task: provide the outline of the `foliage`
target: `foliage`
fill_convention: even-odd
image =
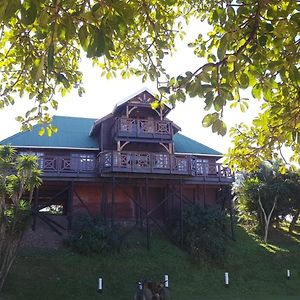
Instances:
[[[41,136],[46,130],[49,135],[57,129],[50,125],[50,117],[47,111],[49,107],[57,108],[58,102],[55,98],[58,92],[63,96],[73,88],[77,89],[80,96],[85,92],[82,83],[82,74],[79,68],[80,55],[83,53],[102,69],[102,74],[109,78],[119,74],[124,78],[135,75],[156,80],[158,89],[167,100],[172,102],[185,101],[186,95],[203,98],[205,108],[208,112],[202,122],[205,127],[211,127],[212,131],[224,135],[227,131],[226,125],[222,119],[225,107],[239,107],[243,113],[248,107],[248,102],[241,90],[248,89],[256,99],[263,99],[262,110],[251,126],[241,125],[230,131],[235,145],[229,152],[230,166],[251,170],[256,168],[263,159],[272,157],[274,152],[284,146],[291,147],[294,152],[293,160],[299,161],[299,90],[300,75],[299,70],[300,45],[299,40],[299,1],[277,0],[207,0],[203,1],[187,0],[147,0],[118,1],[74,0],[70,1],[54,0],[2,0],[0,11],[0,70],[1,74],[0,107],[13,104],[16,96],[25,96],[35,100],[35,104],[25,115],[17,118],[22,124],[23,129],[31,128],[33,120],[49,124],[40,130]],[[207,22],[211,28],[207,35],[201,33],[189,45],[194,51],[195,56],[205,59],[205,63],[190,71],[171,78],[164,67],[164,58],[175,49],[175,38],[184,36],[184,24],[192,18],[198,22]]]
[[[220,208],[204,208],[200,205],[196,203],[187,205],[184,210],[182,215],[183,221],[183,236],[184,238],[183,243],[184,245],[190,253],[193,259],[202,261],[207,259],[211,259],[215,261],[220,262],[225,258],[225,237],[224,233],[225,221],[224,211],[223,213]],[[177,228],[176,234],[178,240],[180,236],[179,225]]]
[[[75,217],[73,227],[73,232],[71,236],[66,240],[66,244],[70,249],[81,254],[88,255],[102,254],[106,254],[114,252],[117,248],[117,236],[115,231],[105,223],[101,217],[92,217],[88,215],[79,215]]]
[[[79,69],[80,55],[84,52],[95,64],[99,65],[106,77],[116,76],[116,72],[122,71],[121,75],[125,78],[133,74],[142,75],[154,79],[160,71],[159,64],[167,52],[174,48],[174,40],[181,27],[178,18],[188,10],[184,0],[116,1],[74,0],[70,1],[54,0],[24,0],[2,0],[0,11],[0,28],[1,32],[0,49],[1,70],[0,108],[14,103],[15,95],[21,96],[25,95],[37,102],[23,117],[18,117],[24,129],[31,128],[31,120],[49,122],[48,107],[57,108],[58,103],[54,97],[58,92],[63,96],[73,88],[77,89],[79,97],[85,92],[82,84],[82,74]],[[46,133],[50,134],[57,129],[48,125]],[[39,134],[44,134],[44,127]]]
[[[293,215],[295,210],[298,206],[297,196],[294,192],[299,190],[299,175],[292,171],[282,174],[279,171],[279,167],[280,163],[274,162],[272,163],[265,163],[261,165],[258,171],[246,174],[240,174],[240,178],[236,182],[234,186],[234,191],[236,195],[236,205],[240,220],[249,229],[253,229],[257,232],[264,228],[268,231],[268,227],[273,225],[275,221],[285,220],[287,215]],[[265,230],[265,236],[267,233]]]
[[[229,152],[229,162],[232,167],[250,170],[257,169],[262,160],[273,158],[274,152],[278,153],[283,146],[291,147],[295,154],[293,158],[299,163],[299,113],[300,79],[299,64],[300,54],[299,32],[300,8],[299,1],[239,0],[221,1],[201,1],[195,16],[208,22],[212,28],[207,36],[200,34],[196,40],[190,44],[196,56],[205,58],[207,62],[195,70],[173,79],[174,83],[166,87],[167,92],[171,86],[178,94],[170,99],[179,100],[185,100],[185,92],[190,96],[204,98],[205,109],[211,111],[203,119],[203,126],[212,128],[212,131],[224,135],[227,131],[226,124],[222,121],[224,106],[239,107],[242,112],[246,111],[249,104],[241,90],[246,89],[252,93],[252,97],[258,100],[263,99],[262,111],[255,119],[250,127],[241,124],[230,131],[233,141],[233,147]]]
[[[15,150],[8,146],[1,146],[0,149],[0,291],[2,288],[8,273],[14,261],[18,247],[30,216],[30,205],[32,198],[34,188],[40,185],[41,182],[40,177],[41,174],[38,168],[37,158],[27,155],[17,156]],[[23,200],[22,198],[26,192],[29,192],[29,196],[27,200]]]

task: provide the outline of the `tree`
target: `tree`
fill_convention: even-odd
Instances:
[[[299,199],[300,191],[300,176],[298,172],[288,172],[285,176],[288,189],[289,199],[288,207],[286,209],[286,215],[288,215],[292,218],[289,227],[289,233],[292,233],[295,228],[298,219],[300,214],[300,197]]]
[[[258,229],[263,228],[263,239],[265,243],[267,243],[269,230],[276,218],[285,217],[287,202],[289,198],[289,186],[284,175],[279,172],[279,166],[278,162],[273,162],[272,164],[268,163],[261,164],[261,165],[258,171],[244,175],[243,179],[241,180],[235,185],[234,190],[237,196],[237,207],[242,220],[254,224]]]
[[[0,292],[2,288],[9,271],[16,257],[16,252],[18,248],[30,216],[30,204],[33,197],[33,191],[35,187],[39,186],[41,182],[40,177],[41,173],[38,167],[37,158],[32,156],[26,155],[17,156],[15,150],[8,146],[1,146],[0,149]],[[27,201],[23,199],[25,192],[29,192]]]
[[[56,108],[58,103],[54,98],[58,91],[63,95],[73,88],[77,88],[79,95],[83,94],[82,77],[78,63],[82,51],[100,67],[107,78],[119,74],[124,78],[133,74],[156,80],[161,96],[174,103],[186,100],[186,95],[203,98],[205,109],[209,112],[202,121],[203,125],[222,135],[226,134],[227,129],[223,119],[223,112],[226,107],[239,107],[242,112],[247,109],[249,103],[240,90],[249,89],[256,100],[263,98],[262,111],[253,122],[252,126],[241,125],[231,130],[234,146],[229,152],[230,165],[242,169],[255,169],[263,159],[270,158],[284,146],[291,147],[294,152],[293,160],[299,161],[300,146],[298,133],[299,123],[299,89],[300,75],[299,71],[300,43],[299,36],[300,12],[300,1],[276,0],[209,0],[200,1],[188,0],[132,0],[128,1],[80,0],[65,1],[61,0],[2,0],[0,15],[1,38],[0,49],[2,80],[0,95],[0,107],[14,103],[14,94],[22,96],[24,93],[35,99],[36,105],[22,117],[18,118],[24,129],[31,128],[32,121],[49,122],[50,118],[46,111],[49,106]],[[206,60],[204,64],[177,77],[170,78],[163,64],[165,56],[175,49],[175,38],[184,36],[182,23],[192,18],[204,22],[208,22],[211,28],[207,35],[200,33],[197,39],[188,44],[194,49],[195,55]],[[47,130],[49,134],[56,129],[48,125]]]

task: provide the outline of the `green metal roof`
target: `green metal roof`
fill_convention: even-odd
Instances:
[[[222,157],[222,153],[219,152],[194,140],[179,133],[176,133],[173,138],[175,149],[175,153],[185,153],[200,154],[216,156]]]
[[[82,149],[98,150],[99,148],[96,138],[88,135],[94,123],[98,119],[82,118],[76,117],[54,116],[53,119],[53,125],[58,128],[58,133],[54,134],[50,137],[45,134],[39,137],[38,133],[41,126],[37,125],[34,126],[32,131],[18,133],[1,141],[0,142],[1,145],[9,144],[15,147],[50,148],[59,148]],[[188,153],[209,155],[222,157],[221,153],[202,144],[179,133],[174,135],[175,153]]]
[[[58,128],[58,133],[54,134],[49,138],[46,133],[42,136],[37,135],[42,125],[37,125],[33,126],[33,130],[25,132],[18,133],[1,141],[0,140],[0,144],[10,144],[16,147],[27,147],[50,148],[56,148],[91,149],[99,149],[99,147],[96,138],[89,136],[90,130],[93,124],[96,119],[83,118],[74,117],[54,116],[52,124]]]

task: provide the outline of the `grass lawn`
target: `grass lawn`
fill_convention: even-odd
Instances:
[[[81,300],[87,299],[124,300],[133,299],[136,281],[144,278],[156,280],[162,279],[164,274],[169,274],[171,291],[173,300],[224,299],[271,299],[300,299],[300,235],[289,236],[283,232],[276,232],[271,237],[271,245],[264,247],[255,238],[250,236],[241,228],[237,228],[236,234],[237,242],[228,241],[228,254],[223,266],[204,263],[196,263],[191,261],[186,253],[178,249],[162,237],[158,236],[153,237],[151,251],[147,250],[134,240],[119,254],[101,257],[85,257],[63,250],[22,249],[19,254],[0,297],[1,300],[48,300],[64,299]],[[104,290],[102,294],[97,294],[97,277],[103,277],[104,283]],[[227,289],[224,285],[224,272],[229,272],[230,285]],[[288,281],[286,277],[286,269],[291,269],[292,277]]]

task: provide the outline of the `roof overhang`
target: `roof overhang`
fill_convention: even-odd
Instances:
[[[176,155],[176,154],[181,155],[188,155],[201,156],[212,157],[219,158],[219,159],[223,157],[222,153],[221,155],[216,154],[212,154],[196,153],[188,153],[178,152],[173,153]]]
[[[101,123],[110,118],[114,116],[112,115],[114,114],[110,113],[109,114],[101,118],[96,120],[93,125],[89,133],[89,136],[92,136],[95,132],[97,128],[101,125]]]
[[[28,149],[50,149],[57,150],[55,149],[64,150],[76,150],[93,151],[99,151],[99,148],[83,148],[65,147],[60,147],[42,146],[31,146],[25,145],[27,146],[17,145],[19,146],[10,145],[14,148],[19,149],[17,148]]]

